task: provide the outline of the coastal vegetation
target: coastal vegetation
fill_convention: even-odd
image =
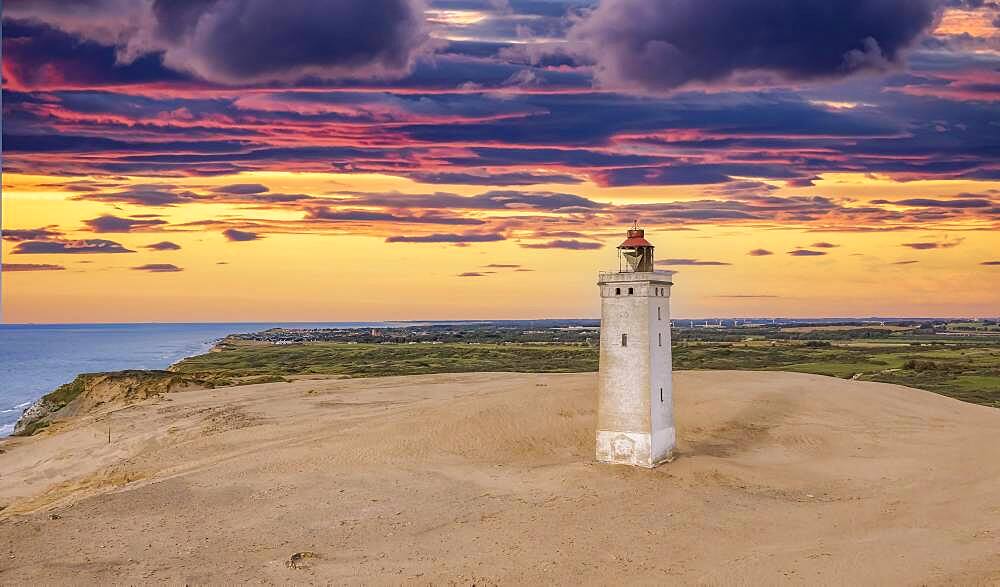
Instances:
[[[923,389],[978,404],[1000,407],[1000,345],[977,341],[913,343],[843,339],[832,341],[802,340],[747,340],[738,342],[689,340],[681,336],[673,345],[673,368],[680,370],[771,370],[803,372],[851,379],[892,383]],[[597,371],[598,347],[586,344],[509,344],[435,343],[388,344],[310,343],[300,344],[228,346],[223,350],[189,358],[174,366],[177,371],[207,377],[286,376],[316,374],[361,377],[456,372],[498,371],[531,372],[576,372]]]
[[[275,382],[303,376],[366,377],[472,372],[568,373],[597,371],[599,331],[596,321],[533,321],[526,322],[423,325],[389,329],[288,330],[280,329],[225,337],[211,352],[185,359],[165,371],[130,371],[81,375],[37,401],[19,422],[15,434],[30,435],[48,426],[53,420],[107,403],[127,403],[162,393],[187,389]],[[892,383],[931,391],[967,402],[1000,408],[1000,334],[993,323],[903,323],[889,324],[821,324],[685,326],[675,324],[673,331],[673,365],[676,370],[742,370],[803,372],[848,379]]]
[[[45,395],[28,408],[16,424],[13,434],[17,436],[30,436],[48,427],[56,420],[87,412],[101,405],[125,405],[151,397],[167,393],[212,387],[215,383],[199,377],[160,370],[128,370],[116,372],[80,374],[72,381]]]
[[[363,344],[322,342],[306,344],[228,346],[223,350],[188,358],[173,366],[176,372],[196,374],[202,377],[235,377],[313,375],[335,375],[349,377],[364,377],[469,372],[512,372],[557,373],[597,371],[597,347],[581,344],[493,344],[465,343]]]

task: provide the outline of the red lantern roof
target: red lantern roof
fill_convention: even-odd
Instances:
[[[633,229],[628,230],[626,240],[618,246],[619,249],[624,248],[653,247],[653,245],[644,238],[644,229],[633,228]]]

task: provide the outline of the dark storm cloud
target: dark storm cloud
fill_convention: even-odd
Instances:
[[[166,221],[158,219],[146,219],[126,218],[109,215],[103,215],[93,219],[83,220],[84,224],[88,226],[91,231],[97,233],[127,233],[136,230],[140,230],[153,228],[167,224]]]
[[[807,257],[822,256],[827,255],[827,252],[821,251],[817,251],[805,249],[798,249],[787,252],[792,256]]]
[[[83,40],[76,36],[40,23],[12,20],[7,18],[12,11],[10,1],[4,3],[3,38],[4,83],[6,92],[9,82],[19,87],[42,85],[81,86],[107,86],[119,84],[134,84],[158,81],[181,81],[186,77],[164,67],[158,54],[150,54],[125,62],[119,60],[117,51],[109,44]],[[61,3],[68,6],[75,3]]]
[[[711,2],[696,0],[602,0],[596,9],[570,32],[570,42],[596,59],[596,78],[606,85],[668,90],[691,83],[721,82],[740,72],[771,72],[785,79],[800,80],[841,77],[867,70],[881,71],[900,63],[903,51],[934,23],[940,8],[938,0],[722,0]]]
[[[989,266],[1000,266],[1000,260],[994,260],[992,261],[985,261],[980,263],[980,265]]]
[[[773,252],[765,249],[754,249],[750,251],[749,250],[748,255],[753,256],[766,256],[773,255]]]
[[[61,237],[63,233],[57,230],[53,227],[43,227],[35,229],[6,229],[2,230],[2,239],[11,242],[19,242],[33,240],[48,240]]]
[[[681,258],[676,258],[672,259],[664,259],[656,261],[655,265],[668,267],[671,266],[728,266],[732,263],[717,261],[711,261],[695,259]]]
[[[30,264],[4,263],[0,267],[0,272],[16,272],[39,271],[58,271],[65,270],[64,266],[52,264]]]
[[[156,251],[167,251],[180,250],[181,246],[175,243],[168,241],[163,241],[161,242],[153,243],[144,247],[144,248]]]
[[[491,274],[491,272],[464,272],[456,275],[458,277],[485,277]]]
[[[839,246],[839,245],[827,242],[818,242],[810,245],[810,247],[815,248],[821,248],[826,249],[835,248]]]
[[[189,68],[206,79],[228,83],[270,80],[291,80],[309,76],[332,78],[371,78],[402,75],[409,69],[417,51],[427,40],[421,2],[414,0],[342,0],[335,2],[316,0],[294,0],[278,3],[268,0],[192,1],[157,0],[154,4],[159,23],[172,43],[167,46],[164,63],[180,68]]]
[[[173,264],[147,264],[130,268],[135,271],[141,271],[158,273],[175,272],[183,271],[183,269]]]
[[[222,232],[226,239],[232,242],[244,242],[257,240],[263,237],[256,233],[234,229],[228,229]]]
[[[100,239],[83,239],[85,240],[61,241],[27,241],[19,243],[10,253],[15,254],[99,254],[122,253],[134,253],[117,242]]]
[[[176,71],[190,72],[206,80],[229,84],[269,81],[292,81],[310,77],[329,79],[364,79],[403,76],[429,39],[421,0],[290,0],[278,3],[268,0],[155,0],[151,3],[110,0],[88,3],[84,11],[79,3],[65,3],[61,10],[45,2],[14,1],[5,3],[3,16],[34,20],[97,44],[104,50],[112,50],[117,62],[129,63],[151,54]]]
[[[391,236],[387,238],[385,242],[390,243],[454,243],[456,244],[469,243],[496,242],[505,240],[505,236],[498,233],[487,233],[457,234],[446,233],[442,234],[434,234],[419,236]]]
[[[519,246],[529,249],[553,249],[576,250],[594,250],[603,248],[603,244],[594,242],[589,242],[566,239],[556,239],[541,243],[524,243]]]

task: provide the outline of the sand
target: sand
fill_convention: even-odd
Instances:
[[[583,584],[1000,584],[1000,410],[967,404],[919,390],[801,374],[741,372],[682,372],[675,374],[679,445],[676,461],[651,471],[592,463],[596,375],[469,374],[294,382],[179,393],[106,413],[85,416],[33,438],[9,440],[0,445],[0,552],[0,584],[98,583]]]

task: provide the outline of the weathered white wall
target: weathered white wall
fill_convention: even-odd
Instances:
[[[670,340],[669,296],[672,272],[658,271],[642,273],[601,273],[599,283],[602,299],[602,316],[596,453],[598,461],[651,467],[669,458],[675,443],[673,416]],[[628,334],[628,346],[621,346],[621,334]],[[621,295],[615,295],[616,287],[621,289]],[[629,287],[633,288],[633,295],[627,293]]]

